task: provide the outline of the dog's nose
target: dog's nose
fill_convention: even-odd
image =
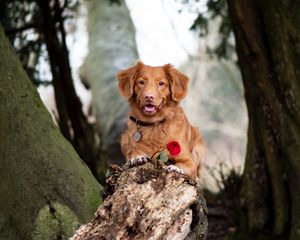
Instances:
[[[148,101],[152,101],[154,99],[154,95],[150,93],[146,93],[145,95],[145,99]]]

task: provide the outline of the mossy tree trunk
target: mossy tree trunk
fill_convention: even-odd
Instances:
[[[120,70],[131,66],[136,62],[138,57],[135,39],[135,30],[130,15],[129,11],[124,0],[120,0],[120,4],[112,3],[107,0],[91,0],[86,2],[88,10],[88,22],[87,22],[89,41],[88,47],[89,51],[88,55],[81,69],[81,75],[82,81],[92,90],[92,104],[93,110],[96,116],[97,125],[100,129],[101,135],[102,158],[106,160],[110,163],[116,162],[120,163],[120,161],[123,157],[120,150],[120,135],[124,130],[127,120],[127,113],[128,109],[126,101],[120,95],[118,89],[118,83],[116,79],[116,73]]]
[[[78,156],[70,144],[65,139],[53,122],[51,117],[42,103],[36,90],[27,76],[4,34],[2,27],[0,26],[0,137],[0,233],[1,239],[67,239],[80,224],[89,220],[101,201],[100,196],[101,187],[96,181],[89,170]]]
[[[244,83],[246,99],[249,115],[248,144],[243,186],[243,200],[245,224],[248,232],[259,233],[270,232],[282,239],[288,239],[293,240],[300,239],[300,194],[299,190],[300,182],[300,49],[300,2],[291,0],[281,1],[277,0],[253,1],[248,0],[242,1],[228,0],[230,17],[233,25],[236,41],[237,52]]]

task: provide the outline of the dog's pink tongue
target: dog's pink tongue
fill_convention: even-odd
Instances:
[[[155,111],[155,106],[145,106],[144,108],[147,112],[151,112]]]

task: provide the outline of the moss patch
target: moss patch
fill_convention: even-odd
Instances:
[[[39,213],[36,220],[35,229],[33,233],[32,240],[36,240],[67,239],[72,236],[75,231],[80,225],[79,221],[77,217],[67,206],[62,204],[58,202],[54,202],[47,205],[40,209]]]

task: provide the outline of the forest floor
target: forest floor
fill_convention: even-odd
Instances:
[[[241,179],[241,175],[237,172],[233,170],[223,179],[221,186],[222,186],[219,192],[215,193],[209,192],[211,191],[204,190],[204,197],[207,201],[208,213],[208,233],[207,240],[224,240],[226,236],[234,233],[237,229],[237,223],[239,220],[240,203],[239,202],[240,196]]]
[[[221,215],[220,216],[214,215],[216,216],[211,216],[209,213],[208,220],[208,231],[207,240],[224,240],[227,235],[234,232],[236,229],[236,227],[232,224],[230,224],[230,222],[226,217]],[[207,210],[210,211],[210,210],[211,209]]]

